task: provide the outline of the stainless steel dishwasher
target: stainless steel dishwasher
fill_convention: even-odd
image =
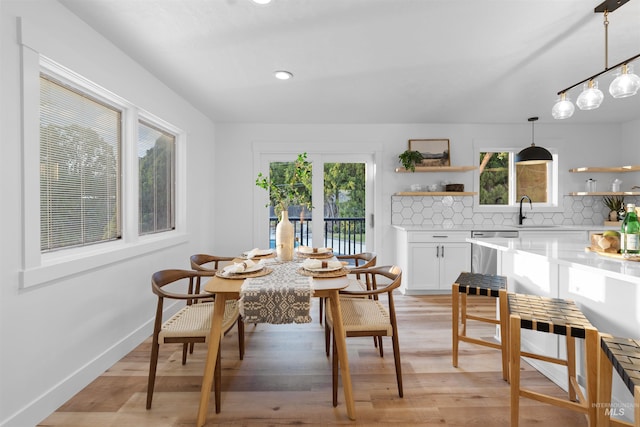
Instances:
[[[498,250],[475,244],[471,244],[471,254],[472,272],[486,274],[497,274],[497,251]],[[497,230],[485,231],[480,230],[476,231],[472,231],[472,238],[518,238],[518,230]]]

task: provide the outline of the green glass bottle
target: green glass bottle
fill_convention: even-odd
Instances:
[[[627,209],[625,217],[621,227],[621,253],[625,255],[639,254],[640,250],[640,225],[635,209],[635,204],[627,204]]]

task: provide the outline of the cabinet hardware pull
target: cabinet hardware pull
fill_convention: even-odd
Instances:
[[[444,235],[433,235],[432,238],[447,238],[450,236]]]
[[[440,256],[440,247],[438,244],[436,247],[437,252],[436,253],[436,257],[439,258]]]
[[[445,252],[444,249],[445,249],[444,245],[442,245],[442,252],[441,250],[442,254],[442,258],[446,257],[445,256]]]

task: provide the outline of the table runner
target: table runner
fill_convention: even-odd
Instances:
[[[301,264],[295,262],[279,263],[272,263],[265,260],[265,264],[273,268],[273,272],[267,276],[245,279],[240,291],[240,302],[239,307],[245,323],[269,323],[273,324],[294,323],[307,323],[311,322],[310,311],[310,301],[312,293],[312,278],[299,275],[296,271]]]

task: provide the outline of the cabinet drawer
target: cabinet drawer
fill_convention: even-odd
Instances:
[[[433,242],[466,242],[466,238],[471,237],[471,231],[422,231],[418,232],[408,232],[408,243]]]

